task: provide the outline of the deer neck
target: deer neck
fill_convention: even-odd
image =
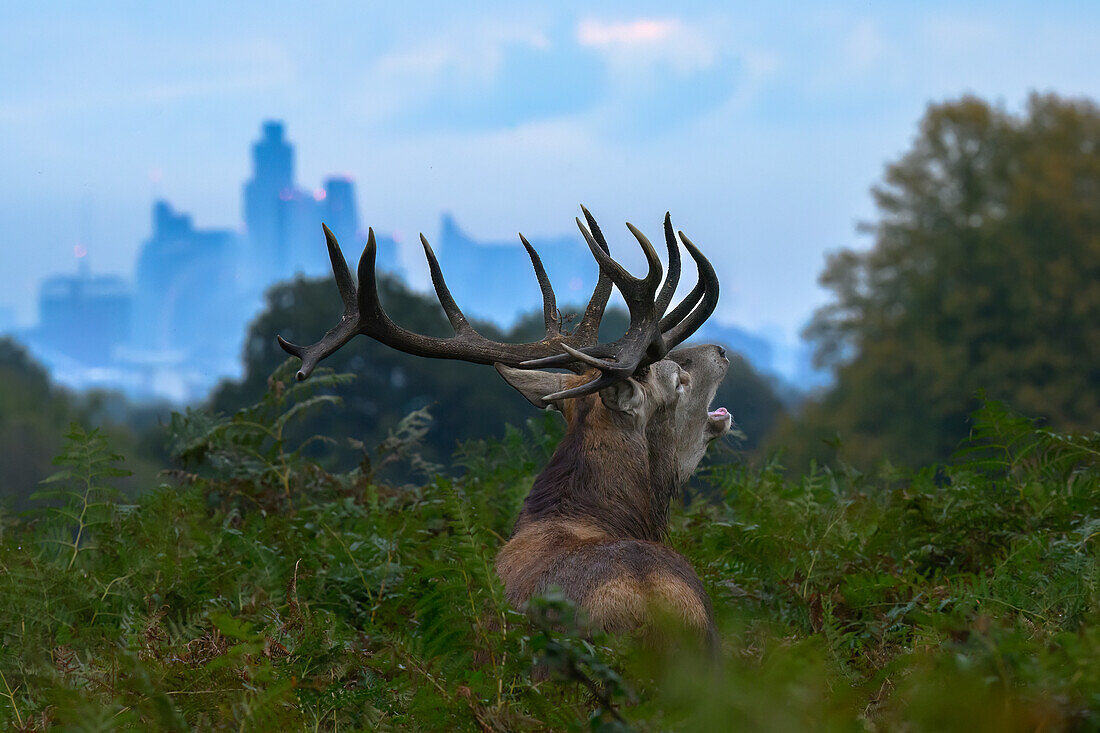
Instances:
[[[673,408],[661,408],[652,416],[645,430],[646,443],[649,459],[649,488],[655,521],[659,522],[662,536],[666,535],[668,530],[670,504],[673,497],[680,491],[683,482],[680,480],[679,459],[676,448],[677,444]]]
[[[668,498],[661,499],[665,491],[654,492],[653,456],[661,451],[651,450],[645,425],[632,424],[630,420],[603,407],[597,394],[589,398],[579,399],[569,418],[569,429],[545,469],[535,480],[516,525],[515,532],[530,523],[547,519],[571,519],[586,522],[614,537],[661,541],[666,537],[668,518]]]

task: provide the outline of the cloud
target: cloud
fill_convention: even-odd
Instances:
[[[611,64],[624,68],[640,63],[644,65],[668,64],[679,73],[686,75],[712,67],[717,58],[716,44],[702,28],[691,26],[680,18],[639,18],[627,20],[609,21],[587,18],[579,21],[576,30],[576,40],[582,46],[599,50]]]
[[[350,105],[366,118],[403,132],[432,131],[443,129],[476,130],[513,127],[518,124],[575,113],[597,102],[603,78],[593,70],[593,59],[573,48],[555,42],[541,28],[527,24],[491,22],[453,26],[412,46],[380,56],[367,69]]]
[[[606,23],[589,19],[581,21],[578,27],[578,40],[584,45],[600,46],[649,44],[666,40],[682,25],[675,19],[639,19],[631,21]]]
[[[600,116],[601,126],[609,135],[635,137],[662,134],[724,104],[735,92],[737,85],[745,76],[743,61],[728,42],[720,43],[718,34],[699,21],[694,23],[678,17],[638,17],[613,20],[583,18],[576,24],[575,39],[579,46],[591,49],[600,55],[609,76],[609,85]]]
[[[721,47],[704,26],[673,17],[609,19],[581,18],[563,26],[494,22],[458,25],[376,59],[366,70],[350,107],[369,120],[395,132],[485,131],[564,119],[579,120],[593,129],[618,134],[657,134],[722,103],[731,95],[739,61]]]
[[[882,58],[887,48],[887,44],[875,22],[869,19],[864,19],[856,22],[846,38],[843,49],[843,57],[845,64],[851,71],[859,73],[873,69]]]

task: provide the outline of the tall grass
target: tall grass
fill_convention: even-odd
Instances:
[[[177,415],[170,427],[176,467],[132,506],[122,506],[109,487],[122,468],[99,434],[74,428],[38,511],[0,524],[0,715],[10,728],[135,729],[408,730],[682,729],[689,730],[1043,730],[1100,728],[1099,546],[1100,542],[1100,437],[1057,434],[990,402],[975,417],[974,435],[954,463],[909,474],[886,467],[874,476],[843,467],[790,478],[778,463],[712,465],[673,515],[672,543],[692,560],[712,596],[723,634],[719,667],[675,648],[656,650],[626,638],[586,638],[571,630],[573,609],[562,598],[541,599],[525,616],[506,604],[492,564],[534,476],[560,436],[560,427],[542,417],[494,442],[466,445],[450,473],[420,462],[416,448],[429,424],[425,413],[413,414],[351,472],[333,475],[303,458],[302,445],[287,445],[283,428],[307,409],[334,409],[325,389],[345,377],[328,374],[298,385],[284,367],[262,402],[233,416]],[[403,461],[421,479],[411,484],[388,483],[386,467]]]

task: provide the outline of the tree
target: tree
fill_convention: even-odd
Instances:
[[[62,445],[62,434],[72,413],[72,407],[68,398],[51,387],[46,371],[29,357],[24,349],[11,339],[1,339],[0,344],[0,446],[0,496],[19,500],[32,492],[40,481],[52,472],[51,460]]]
[[[876,239],[869,251],[845,250],[831,256],[820,282],[832,292],[832,302],[817,311],[804,335],[816,343],[818,363],[835,369],[835,384],[821,400],[808,405],[798,423],[781,432],[787,441],[794,435],[825,437],[840,433],[849,459],[859,463],[883,456],[911,464],[947,457],[967,433],[966,419],[980,390],[1063,429],[1094,430],[1100,420],[1100,110],[1090,101],[1062,100],[1055,95],[1032,95],[1025,113],[1017,116],[972,97],[929,107],[911,150],[887,168],[884,181],[872,190],[880,218],[866,228]]]
[[[493,369],[461,362],[425,359],[399,352],[369,338],[356,338],[352,345],[333,354],[320,366],[355,375],[355,380],[336,391],[344,403],[341,408],[318,410],[306,416],[297,429],[309,435],[325,436],[340,442],[314,444],[314,457],[333,463],[347,463],[360,457],[345,439],[350,437],[370,446],[379,444],[406,414],[428,406],[434,421],[426,439],[426,458],[440,462],[450,457],[458,441],[495,435],[505,421],[521,425],[530,414],[530,405],[517,393],[503,385]],[[307,279],[300,278],[271,287],[267,294],[267,308],[251,323],[245,343],[243,380],[221,384],[209,402],[214,411],[232,411],[257,401],[267,388],[267,378],[287,357],[274,340],[277,333],[296,343],[312,343],[339,321],[343,307],[331,278]],[[425,335],[448,336],[452,333],[441,308],[432,297],[419,295],[392,276],[379,276],[379,293],[387,311],[404,327]],[[492,324],[476,323],[476,327],[489,338],[499,340],[504,336]]]
[[[120,395],[96,390],[75,395],[51,383],[47,371],[30,357],[22,346],[10,338],[0,338],[0,501],[24,509],[26,498],[39,488],[39,482],[57,471],[51,462],[63,447],[65,434],[73,423],[89,427],[102,427],[105,434],[130,457],[128,467],[134,475],[117,483],[128,495],[154,485],[163,437],[155,425],[156,407],[134,408]]]

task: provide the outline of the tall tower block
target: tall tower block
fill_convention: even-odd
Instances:
[[[255,269],[253,281],[264,284],[285,270],[290,256],[285,206],[280,205],[294,196],[294,154],[292,146],[285,140],[283,123],[276,121],[266,121],[262,127],[262,138],[252,146],[252,177],[244,186],[244,215],[251,256],[249,266]]]

